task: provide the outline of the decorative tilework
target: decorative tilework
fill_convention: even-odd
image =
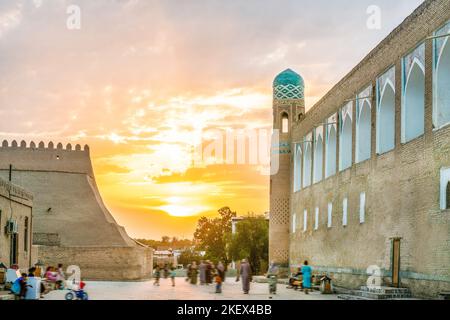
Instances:
[[[304,97],[304,82],[301,76],[295,72],[290,69],[287,69],[279,74],[274,80],[273,84],[274,96],[274,100],[280,100],[303,99]]]
[[[303,87],[290,84],[286,85],[279,85],[275,87],[274,88],[274,99],[280,100],[293,99],[300,99],[304,98],[304,91]]]

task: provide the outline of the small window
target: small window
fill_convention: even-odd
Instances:
[[[446,209],[450,209],[450,182],[447,182],[446,195]]]
[[[307,210],[304,210],[304,214],[303,225],[303,231],[306,232],[307,230],[307,217],[308,215]]]
[[[282,118],[282,133],[288,133],[289,131],[289,118],[287,114],[285,113],[283,113]]]
[[[315,209],[315,221],[314,230],[318,230],[319,226],[319,209],[317,206]]]
[[[292,222],[292,232],[295,233],[296,233],[296,216],[297,216],[294,212]]]
[[[342,223],[344,227],[347,226],[348,220],[347,222],[348,212],[348,200],[346,197],[343,201],[343,214]]]
[[[24,228],[24,251],[27,252],[28,252],[28,241],[29,225],[29,221],[28,217],[25,217]]]
[[[330,228],[332,227],[332,210],[333,206],[331,202],[329,203],[328,204],[328,222],[327,227]]]
[[[365,221],[365,211],[366,199],[366,195],[364,192],[360,194],[360,224],[363,224]]]

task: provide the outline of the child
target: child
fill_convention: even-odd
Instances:
[[[160,284],[159,285],[161,270],[160,272],[160,268],[161,267],[157,266],[154,273],[155,280],[153,285],[159,286]]]
[[[216,293],[222,293],[222,280],[223,282],[222,278],[218,272],[217,272],[215,276],[216,288],[215,294]]]
[[[172,283],[172,287],[175,287],[175,282],[176,272],[174,267],[171,268],[170,276]]]
[[[15,281],[11,289],[12,293],[15,295],[16,299],[20,300],[25,299],[26,294],[28,285],[27,284],[27,274],[22,272],[21,277],[20,277]]]

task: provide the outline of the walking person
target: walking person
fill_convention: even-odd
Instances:
[[[217,266],[217,271],[222,280],[222,282],[225,282],[225,268],[222,262],[220,260]]]
[[[223,279],[220,274],[218,269],[215,275],[216,291],[214,292],[218,294],[222,293],[222,287]]]
[[[211,261],[208,260],[206,263],[205,277],[205,281],[207,285],[212,284],[212,265]]]
[[[160,281],[161,271],[159,265],[157,265],[155,270],[154,275],[155,280],[153,285],[156,286],[160,286]]]
[[[273,260],[270,264],[267,274],[268,281],[269,285],[269,293],[272,294],[276,294],[277,290],[278,272],[278,268]]]
[[[312,268],[308,265],[309,263],[305,259],[304,264],[301,269],[301,271],[303,275],[303,287],[305,294],[309,294],[309,290],[311,290],[311,284]]]
[[[247,260],[243,258],[240,268],[236,281],[240,281],[239,280],[240,277],[242,281],[242,287],[244,294],[249,294],[250,287],[250,283],[252,280],[252,272],[251,267]]]
[[[200,283],[200,285],[204,285],[206,282],[206,265],[204,261],[202,259],[199,265]]]
[[[172,267],[170,272],[170,276],[172,284],[172,287],[175,287],[175,283],[176,271],[175,267]]]
[[[198,277],[198,269],[197,264],[195,261],[191,264],[190,279],[190,283],[194,285],[197,285]]]

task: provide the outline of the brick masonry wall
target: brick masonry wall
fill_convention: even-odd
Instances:
[[[450,19],[450,2],[446,0],[426,1],[306,114],[304,120],[294,127],[292,141],[298,141],[342,106],[370,84],[375,88],[376,79],[394,64],[396,68],[396,149],[380,156],[376,154],[376,99],[372,99],[372,149],[371,158],[363,163],[355,164],[349,169],[301,191],[291,195],[292,213],[297,215],[297,231],[290,234],[290,264],[295,267],[306,259],[320,270],[328,271],[334,275],[338,285],[356,287],[364,284],[367,278],[365,271],[369,265],[378,265],[383,269],[386,283],[390,282],[391,254],[391,237],[401,237],[401,272],[402,284],[410,287],[416,295],[434,295],[440,290],[450,290],[450,211],[441,211],[439,204],[439,173],[441,168],[450,166],[450,126],[434,132],[432,126],[432,79],[432,41],[426,41],[426,67],[425,134],[406,144],[400,143],[401,119],[401,59],[419,44]],[[366,222],[359,224],[359,199],[361,191],[366,193]],[[342,227],[342,201],[348,197],[348,227]],[[333,228],[327,229],[327,202],[333,202]],[[320,208],[319,229],[314,231],[314,207]],[[303,233],[303,209],[308,209],[308,229]],[[353,163],[355,159],[355,122],[353,128]],[[353,119],[356,115],[354,106]]]
[[[78,265],[81,270],[81,278],[84,280],[103,280],[116,281],[137,280],[150,278],[152,274],[153,262],[153,249],[144,247],[67,247],[45,246],[38,246],[39,258],[46,266],[50,265],[55,266],[59,263],[64,264],[65,268],[71,265]]]

